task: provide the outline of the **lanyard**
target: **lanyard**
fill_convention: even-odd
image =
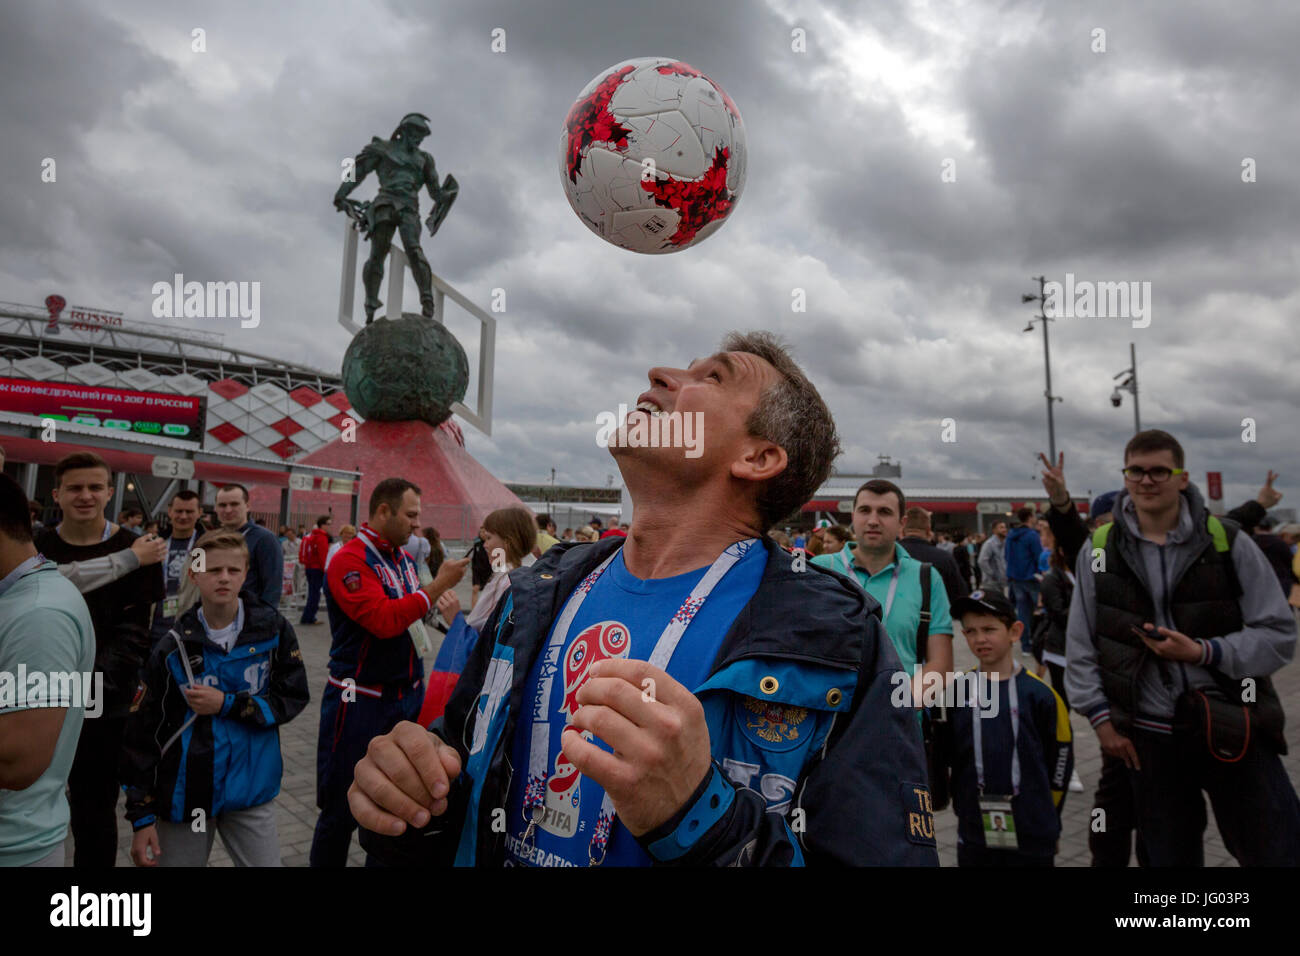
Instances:
[[[187,677],[187,687],[195,687],[195,680],[186,649],[179,634],[173,627],[168,631],[168,636],[172,637],[176,643],[178,656]],[[162,745],[160,753],[164,754],[197,718],[197,714],[191,710],[189,715],[171,737]]]
[[[883,610],[882,620],[887,620],[895,599],[900,569],[896,563],[891,578],[890,585],[888,590],[885,604]]]
[[[560,670],[559,659],[573,621],[590,591],[620,551],[616,550],[584,578],[567,601],[545,649],[533,710],[533,721],[529,754],[529,774],[524,793],[523,813],[528,825],[521,841],[521,852],[527,856],[529,839],[545,813],[544,799],[550,743],[550,723],[552,711],[548,707],[556,673]],[[737,542],[727,547],[712,564],[672,617],[658,639],[649,658],[650,665],[662,669],[666,668],[681,638],[718,582],[758,541],[752,538]],[[590,865],[599,865],[603,862],[614,815],[612,800],[605,792],[589,849]]]
[[[23,577],[37,568],[46,560],[43,555],[37,554],[26,559],[18,565],[0,581],[0,595],[2,595],[19,581]]]
[[[106,518],[103,531],[101,538],[101,543],[109,539],[112,525]],[[56,533],[61,533],[62,522],[56,527]]]
[[[422,620],[417,619],[408,626],[407,630],[417,654],[421,657],[432,653],[432,646]],[[396,549],[394,553],[393,567],[397,581],[397,587],[402,597],[416,592],[408,590],[405,570],[396,555]],[[388,564],[382,553],[369,537],[375,532],[363,527],[358,532],[366,546],[380,561],[387,568]]]
[[[1018,750],[1019,710],[1016,677],[1020,669],[1020,664],[1014,664],[1008,690],[1012,732],[1011,778],[1013,796],[1018,796],[1021,778]],[[984,764],[982,745],[981,723],[983,719],[982,708],[976,706],[973,712],[973,737],[974,755],[979,793],[983,795],[985,787]]]
[[[882,614],[882,620],[887,620],[896,595],[900,568],[896,557],[893,571]],[[844,565],[846,576],[857,578],[844,553],[840,551],[839,556]]]
[[[361,529],[359,533],[368,549],[387,567],[389,563],[384,557],[382,553],[370,539],[367,529]],[[402,567],[395,557],[393,562],[398,583],[398,589],[403,597],[409,595]]]
[[[186,543],[184,551],[187,561],[193,557],[193,550],[197,535],[197,527],[191,534]],[[182,571],[182,574],[177,576],[176,580],[180,580],[184,576]],[[172,561],[168,560],[167,564],[169,568]]]

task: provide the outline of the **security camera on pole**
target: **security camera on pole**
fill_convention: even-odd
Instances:
[[[1110,398],[1112,405],[1117,408],[1122,405],[1122,391],[1129,391],[1133,397],[1133,401],[1135,425],[1135,433],[1141,431],[1138,399],[1138,389],[1135,350],[1135,344],[1131,343],[1130,348],[1131,363],[1130,367],[1114,375],[1113,379],[1118,379],[1122,376],[1128,376],[1114,388]]]

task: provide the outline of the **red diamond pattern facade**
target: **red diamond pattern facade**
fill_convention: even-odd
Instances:
[[[208,430],[208,435],[219,443],[227,444],[236,440],[244,435],[243,431],[237,427],[229,423],[222,423],[216,427]],[[205,446],[212,443],[205,442]]]

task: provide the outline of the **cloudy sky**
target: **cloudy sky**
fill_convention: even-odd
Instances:
[[[746,2],[742,0],[213,3],[4,3],[0,3],[0,299],[37,304],[50,292],[151,322],[152,284],[181,271],[187,279],[260,281],[262,322],[255,330],[215,318],[204,325],[249,350],[336,370],[349,339],[336,322],[343,218],[329,205],[344,160],[411,110],[429,114],[435,132],[423,145],[462,185],[455,209],[426,250],[440,276],[486,307],[494,287],[507,290],[497,335],[495,421],[491,439],[466,427],[469,449],[501,479],[603,484],[615,467],[595,441],[596,416],[645,390],[647,368],[711,354],[726,329],[767,328],[786,336],[831,407],[845,441],[840,471],[865,471],[882,452],[902,460],[905,477],[1027,479],[1046,440],[1041,331],[1023,335],[1032,276],[1151,283],[1150,325],[1134,329],[1132,318],[1062,318],[1051,326],[1057,433],[1074,491],[1113,487],[1133,413],[1110,406],[1112,380],[1137,344],[1144,426],[1168,428],[1184,441],[1195,482],[1221,469],[1229,497],[1252,496],[1270,467],[1282,472],[1283,505],[1300,505],[1298,245],[1300,137],[1300,21],[1289,2],[1048,3]],[[657,54],[687,60],[720,84],[740,106],[750,151],[747,187],[731,221],[701,245],[669,256],[639,256],[597,240],[566,206],[557,166],[558,130],[576,94],[600,71],[626,58]],[[475,361],[476,327],[452,310],[448,319]],[[57,160],[57,183],[41,183],[43,158]],[[792,312],[792,290],[805,289],[807,312]],[[942,419],[956,420],[956,442],[942,441]],[[504,29],[506,52],[492,52],[493,29]],[[194,29],[205,31],[206,53],[191,50]],[[1242,441],[1244,418],[1254,420],[1256,442]]]

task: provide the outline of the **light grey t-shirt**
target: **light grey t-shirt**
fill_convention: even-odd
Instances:
[[[0,733],[4,733],[5,715],[42,706],[67,708],[49,767],[33,785],[22,791],[0,790],[0,867],[31,865],[49,856],[66,839],[70,809],[64,792],[83,723],[88,695],[92,708],[103,705],[93,688],[95,649],[94,629],[87,606],[77,588],[60,573],[54,561],[21,565],[0,583]],[[26,680],[21,692],[17,685],[20,673]],[[40,674],[43,692],[32,681]]]

